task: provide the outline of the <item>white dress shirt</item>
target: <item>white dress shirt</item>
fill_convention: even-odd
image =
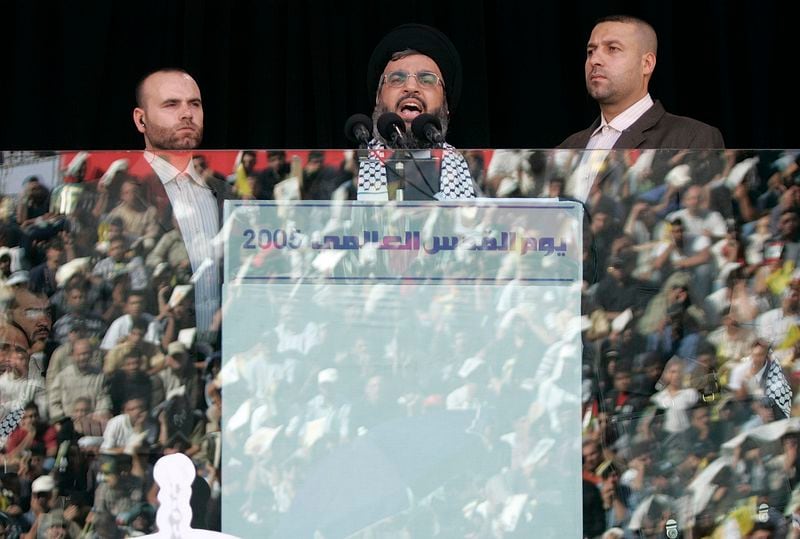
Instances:
[[[217,202],[211,190],[195,170],[191,158],[184,170],[180,171],[171,164],[150,152],[145,152],[145,158],[159,177],[169,198],[175,218],[187,249],[194,274],[191,280],[194,282],[196,319],[198,333],[204,333],[208,331],[215,313],[220,306],[219,287],[219,254],[213,240],[219,231],[218,207]]]
[[[133,327],[133,319],[131,315],[125,314],[115,319],[109,327],[99,347],[104,351],[108,351],[121,343],[122,339],[129,335]],[[149,324],[153,321],[153,316],[148,313],[143,313],[139,316],[144,319]]]
[[[103,441],[100,447],[101,450],[108,450],[116,448],[123,448],[127,446],[128,441],[135,431],[128,415],[124,413],[114,417],[108,421],[103,434]]]
[[[605,161],[610,151],[623,132],[636,122],[645,112],[653,106],[654,102],[648,93],[643,98],[632,105],[608,123],[602,113],[600,124],[592,134],[586,146],[586,150],[595,150],[585,152],[578,167],[572,177],[572,185],[568,186],[568,191],[576,198],[585,202],[587,198],[598,171]]]

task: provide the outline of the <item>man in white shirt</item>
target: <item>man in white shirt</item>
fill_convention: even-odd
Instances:
[[[781,306],[762,313],[755,319],[756,333],[757,337],[777,348],[782,348],[783,341],[787,338],[789,331],[792,327],[800,325],[800,290],[795,286],[788,286],[783,293],[781,301]]]
[[[731,371],[728,386],[738,397],[743,398],[749,396],[759,396],[764,393],[760,391],[760,380],[764,373],[769,351],[767,343],[760,341],[756,341],[753,345],[750,355],[743,358]]]
[[[138,131],[144,135],[146,160],[158,177],[151,185],[157,208],[171,208],[188,252],[194,277],[198,336],[210,340],[215,338],[216,330],[214,316],[220,305],[220,271],[219,256],[213,240],[220,229],[223,200],[231,196],[226,182],[213,178],[204,178],[194,168],[192,152],[202,141],[204,112],[199,87],[189,74],[179,69],[162,69],[149,74],[141,80],[136,90],[137,106],[133,111],[133,121]],[[168,227],[172,219],[161,219],[162,226]]]
[[[703,235],[695,236],[685,232],[685,227],[681,219],[675,218],[669,225],[670,238],[662,242],[654,248],[654,259],[652,263],[653,270],[662,272],[662,279],[666,274],[676,271],[683,271],[690,272],[692,276],[690,286],[696,297],[705,297],[710,293],[714,269],[710,252],[711,242],[709,238]]]
[[[143,292],[131,291],[128,295],[125,306],[125,314],[114,320],[107,331],[100,345],[101,349],[106,352],[112,349],[123,341],[131,331],[133,327],[134,320],[141,317],[149,324],[154,318],[152,315],[143,311],[145,300]]]
[[[594,27],[588,42],[585,66],[585,79],[588,93],[599,104],[601,114],[589,128],[573,134],[560,144],[559,148],[573,149],[606,150],[617,148],[724,148],[723,138],[718,129],[690,118],[668,114],[661,103],[652,99],[648,91],[649,82],[656,65],[657,41],[656,32],[650,24],[638,18],[622,15],[601,18]],[[573,188],[572,196],[585,201],[597,170],[605,160],[607,152],[592,152],[584,158],[586,174]]]
[[[687,233],[697,236],[704,235],[713,240],[721,239],[726,235],[727,227],[724,217],[717,211],[705,208],[705,194],[703,188],[698,185],[690,185],[681,196],[681,209],[673,212],[667,216],[666,220],[670,222],[679,217],[683,223]]]
[[[782,419],[790,416],[791,411],[792,391],[780,365],[771,358],[768,343],[762,340],[757,340],[752,347],[751,353],[732,369],[728,384],[729,389],[733,391],[737,399],[743,400],[757,398],[768,397],[773,404],[776,419]]]
[[[103,453],[121,453],[135,448],[129,446],[137,445],[143,437],[143,426],[147,415],[144,400],[136,398],[132,398],[124,402],[123,413],[112,418],[107,424],[103,434],[103,441],[100,448]]]

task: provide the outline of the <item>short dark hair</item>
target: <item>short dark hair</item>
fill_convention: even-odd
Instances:
[[[751,533],[755,531],[768,531],[772,532],[776,531],[776,526],[774,522],[769,520],[765,522],[759,520],[754,523],[752,528]]]
[[[126,296],[126,300],[132,298],[130,297],[136,296],[142,298],[146,298],[146,292],[143,290],[129,290]]]
[[[147,320],[143,317],[135,317],[132,322],[131,329],[137,329],[146,332],[148,328],[148,324]]]
[[[145,82],[149,77],[158,73],[182,73],[191,76],[185,69],[176,67],[165,67],[163,68],[155,69],[145,74],[138,82],[135,89],[135,98],[136,104],[139,108],[143,108],[143,87]]]
[[[648,43],[653,50],[653,53],[657,54],[657,34],[653,26],[648,22],[638,17],[626,14],[615,14],[600,18],[595,22],[595,26],[602,23],[611,22],[615,22],[627,24],[632,24],[640,27],[645,30],[651,43]]]
[[[64,251],[64,245],[61,239],[57,237],[54,237],[47,242],[46,246],[46,250],[55,249],[53,250]]]
[[[46,454],[46,448],[42,442],[34,442],[30,447],[31,455],[35,456],[44,457]]]
[[[78,290],[85,293],[86,291],[86,287],[85,282],[68,282],[68,283],[65,289],[67,293],[68,294],[77,289]]]
[[[35,410],[38,414],[39,412],[39,408],[37,404],[33,401],[30,401],[26,403],[24,407],[24,411]]]
[[[110,248],[111,244],[118,243],[122,243],[124,248],[127,250],[128,246],[128,240],[123,236],[117,236],[119,237],[112,238],[109,242],[109,246]]]
[[[124,228],[124,220],[120,217],[119,216],[115,216],[108,221],[108,225],[117,227],[125,229]]]
[[[681,228],[685,228],[685,226],[684,222],[681,217],[674,217],[668,222],[673,226],[680,226]]]
[[[122,358],[123,362],[129,358],[134,358],[137,362],[141,362],[142,358],[139,351],[137,347],[133,347],[124,354]],[[143,400],[139,395],[135,393],[131,393],[125,397],[124,402],[128,402],[130,400]]]
[[[795,208],[787,208],[782,211],[781,212],[781,217],[786,214],[791,214],[795,216],[796,217],[800,218],[800,211],[799,211]]]

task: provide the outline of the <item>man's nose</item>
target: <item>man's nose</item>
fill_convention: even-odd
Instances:
[[[193,112],[192,107],[187,104],[186,104],[181,107],[180,114],[180,118],[183,119],[192,119],[193,117]]]
[[[412,73],[407,77],[405,82],[403,86],[405,88],[411,88],[415,91],[419,91],[420,86],[416,76],[417,75]]]

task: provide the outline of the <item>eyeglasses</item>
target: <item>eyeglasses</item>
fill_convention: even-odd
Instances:
[[[23,311],[24,316],[28,319],[36,319],[42,317],[49,317],[49,308],[35,308],[31,307],[29,308],[25,308]]]
[[[383,74],[383,80],[389,87],[398,88],[404,86],[410,77],[414,77],[419,85],[426,88],[433,88],[440,82],[444,88],[444,83],[438,75],[432,72],[426,71],[422,71],[415,73],[400,70]]]

